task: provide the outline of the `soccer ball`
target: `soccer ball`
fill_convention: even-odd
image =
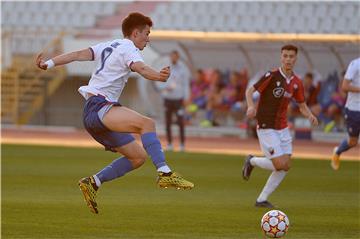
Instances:
[[[286,214],[279,210],[272,210],[266,213],[265,213],[261,220],[261,227],[266,236],[270,238],[280,238],[284,236],[287,232],[290,224],[289,221],[288,216],[287,218]]]

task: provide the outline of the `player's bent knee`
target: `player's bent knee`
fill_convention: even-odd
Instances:
[[[144,117],[143,122],[143,129],[153,131],[155,131],[155,123],[153,119],[146,117]]]
[[[283,164],[279,162],[274,162],[273,160],[273,164],[276,171],[278,171],[283,170]]]
[[[351,147],[355,147],[358,143],[358,139],[350,139],[348,143],[349,146]]]
[[[284,162],[280,161],[273,161],[273,165],[274,165],[276,171],[282,171],[280,170],[288,171],[290,169],[290,165],[288,161]]]
[[[285,164],[283,168],[284,171],[289,171],[291,167],[290,166],[289,164]]]

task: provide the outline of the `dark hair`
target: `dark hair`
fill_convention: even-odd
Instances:
[[[313,79],[313,74],[309,72],[305,74],[305,78],[306,77]]]
[[[295,51],[296,55],[298,52],[298,48],[294,45],[290,44],[286,44],[288,45],[284,45],[281,49],[281,53],[283,50]]]
[[[172,54],[176,54],[179,55],[179,52],[176,50],[172,50],[171,52]]]
[[[148,17],[138,12],[132,12],[123,20],[122,24],[122,28],[123,36],[125,37],[129,37],[135,28],[136,29],[143,30],[147,25],[150,27],[152,27],[153,23],[150,17]]]

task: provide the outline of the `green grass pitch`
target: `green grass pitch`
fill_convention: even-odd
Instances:
[[[195,188],[190,191],[179,191],[172,189],[160,189],[155,186],[156,171],[148,159],[144,166],[117,180],[103,185],[98,193],[99,215],[92,214],[86,206],[76,183],[81,178],[95,173],[113,160],[117,155],[98,149],[12,145],[2,145],[2,238],[47,238],[84,238],[121,239],[156,238],[195,239],[199,238],[214,239],[242,238],[247,239],[264,238],[260,228],[260,219],[267,209],[260,209],[253,206],[255,200],[266,181],[269,172],[255,168],[249,182],[242,181],[241,172],[243,157],[211,154],[175,153],[167,153],[167,161],[173,169],[195,183]],[[294,159],[291,170],[281,185],[269,199],[288,215],[290,222],[290,228],[286,238],[337,238],[360,238],[359,183],[359,162],[342,162],[340,171],[336,172],[332,171],[328,161]]]

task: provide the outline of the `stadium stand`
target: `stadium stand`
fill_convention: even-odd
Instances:
[[[359,19],[353,16],[359,15],[359,5],[355,2],[247,2],[169,2],[159,4],[151,15],[156,23],[155,29],[170,29],[200,31],[219,31],[242,32],[254,32],[271,33],[275,32],[294,33],[340,33],[355,34],[359,33]],[[191,9],[197,9],[196,13]],[[341,23],[336,23],[341,19]],[[180,15],[179,12],[185,13]]]
[[[35,2],[7,1],[1,3],[2,41],[2,123],[61,124],[72,125],[71,120],[64,122],[53,115],[62,116],[61,110],[74,112],[74,109],[61,109],[59,103],[69,90],[75,95],[77,83],[65,87],[66,78],[82,82],[88,78],[91,67],[74,65],[67,68],[53,70],[44,75],[31,66],[35,53],[44,50],[51,54],[72,50],[71,46],[90,44],[106,38],[121,37],[120,22],[130,11],[140,11],[151,16],[155,24],[153,31],[164,30],[242,33],[260,33],[266,35],[274,33],[359,35],[360,24],[359,5],[356,1],[338,2],[260,2],[254,1],[240,2],[228,1],[210,2],[192,1],[143,2],[133,1],[120,2],[42,1]],[[178,49],[182,58],[194,72],[198,69],[219,69],[223,72],[248,70],[250,79],[277,65],[279,47],[286,41],[265,41],[261,42],[250,40],[232,41],[209,41],[205,40],[157,39],[154,34],[150,47],[143,54],[156,66],[156,61],[173,49]],[[323,80],[333,71],[342,72],[351,59],[359,55],[358,46],[359,42],[345,41],[337,43],[304,41],[298,43],[301,47],[297,71],[302,75],[309,71],[319,71]],[[138,96],[139,101],[143,101],[147,96],[157,102],[156,93],[141,80],[126,87],[132,92],[141,91],[147,93]],[[143,113],[157,115],[162,111],[160,102],[158,106],[143,106]],[[74,97],[74,107],[81,104],[81,97]],[[44,112],[48,112],[47,120],[44,120]],[[23,89],[19,91],[19,86],[25,85]],[[47,85],[41,84],[46,79]],[[140,106],[138,102],[129,101]],[[76,123],[80,128],[81,122]]]

